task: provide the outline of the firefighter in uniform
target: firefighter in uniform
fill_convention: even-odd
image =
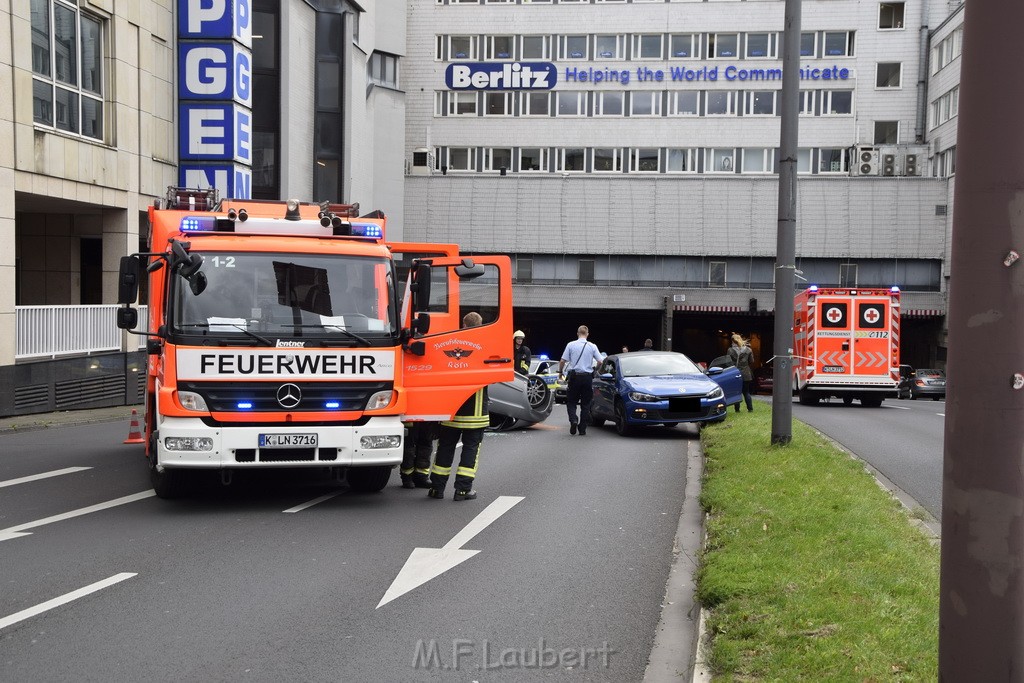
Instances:
[[[530,348],[524,344],[525,335],[521,330],[517,330],[513,335],[514,347],[514,370],[525,375],[529,375],[529,369],[532,358],[532,354]]]
[[[408,489],[430,487],[429,479],[434,443],[437,437],[437,422],[406,422],[407,430],[402,462],[400,471],[402,487]]]
[[[457,444],[461,437],[462,447],[459,465],[456,471],[453,499],[457,501],[474,499],[478,496],[473,488],[478,462],[479,453],[485,430],[489,423],[487,387],[483,386],[467,399],[451,420],[442,422],[439,428],[437,453],[431,470],[428,496],[435,499],[444,499],[444,491],[451,473]],[[477,312],[469,312],[463,318],[463,327],[479,326],[483,320]]]

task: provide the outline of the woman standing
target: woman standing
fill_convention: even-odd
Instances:
[[[742,394],[748,411],[753,411],[752,392],[753,374],[752,369],[753,353],[747,340],[737,333],[731,336],[732,342],[728,354],[742,374]],[[738,402],[735,406],[735,410],[739,412],[740,406]]]

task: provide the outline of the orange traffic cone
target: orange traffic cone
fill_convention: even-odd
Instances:
[[[125,444],[140,444],[145,443],[144,439],[142,435],[138,415],[136,409],[132,409],[131,414],[131,419],[128,437],[122,442]]]

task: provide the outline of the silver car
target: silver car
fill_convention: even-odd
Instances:
[[[490,418],[490,429],[496,431],[505,431],[542,422],[550,415],[554,404],[554,394],[543,377],[535,374],[525,375],[516,372],[513,381],[489,385],[488,390]]]

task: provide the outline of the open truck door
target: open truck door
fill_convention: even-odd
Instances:
[[[507,256],[429,257],[414,259],[410,265],[408,282],[402,304],[401,321],[406,332],[401,355],[406,420],[448,420],[469,396],[482,386],[513,380],[512,304],[511,261]],[[463,317],[470,312],[477,312],[482,318],[481,326],[462,328]]]

